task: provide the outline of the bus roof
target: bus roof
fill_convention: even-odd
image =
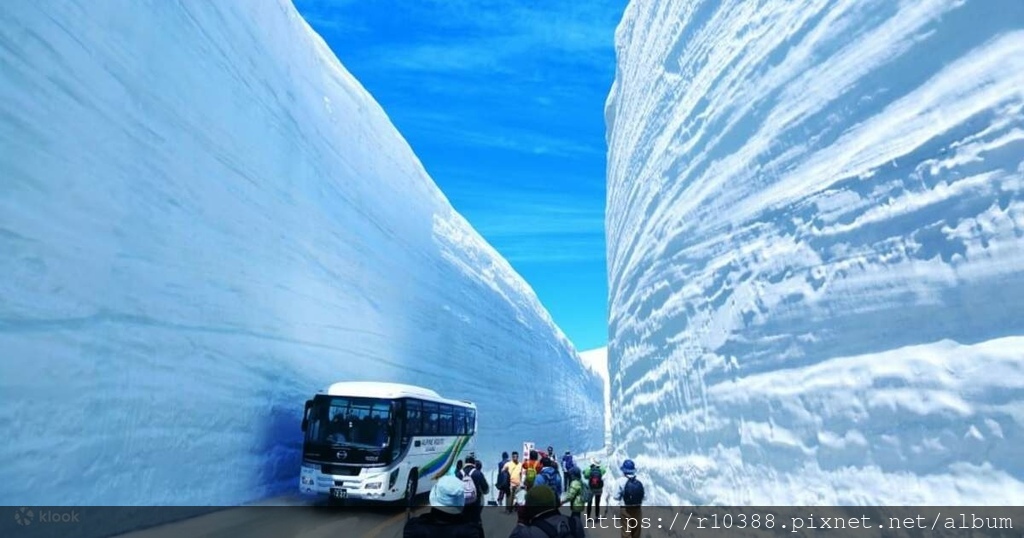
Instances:
[[[382,398],[390,399],[407,397],[471,407],[475,408],[475,404],[467,400],[455,400],[442,397],[436,391],[422,387],[406,384],[383,382],[339,382],[331,385],[325,390],[321,390],[320,394],[335,396],[344,396]]]

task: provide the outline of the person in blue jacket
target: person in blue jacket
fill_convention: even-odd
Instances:
[[[562,458],[562,462],[563,484],[565,485],[569,484],[570,480],[569,475],[573,468],[575,468],[575,465],[573,457],[570,451],[566,451]]]
[[[535,480],[535,485],[546,485],[552,489],[555,493],[556,499],[560,500],[563,491],[561,478],[553,462],[550,458],[545,458],[541,461],[542,469]]]

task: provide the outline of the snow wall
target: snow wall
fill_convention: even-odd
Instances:
[[[302,402],[333,381],[380,380],[418,384],[479,404],[478,454],[493,465],[502,450],[522,446],[523,439],[579,450],[602,445],[601,379],[588,370],[522,278],[454,211],[385,114],[287,1],[153,2],[71,0],[59,2],[11,2],[0,9],[0,341],[0,485],[0,504],[119,505],[231,505],[298,490]]]
[[[1024,4],[1017,0],[813,1],[776,2],[667,0],[632,1],[617,31],[617,76],[606,105],[609,148],[607,228],[610,290],[610,361],[614,441],[620,457],[632,456],[652,481],[652,496],[664,503],[755,504],[1020,504],[1024,499],[1024,203]]]

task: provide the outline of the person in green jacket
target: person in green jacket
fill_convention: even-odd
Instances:
[[[573,529],[584,529],[584,524],[582,518],[582,513],[585,508],[584,488],[582,480],[582,473],[578,467],[574,467],[567,472],[570,480],[566,490],[565,498],[560,504],[570,503],[570,519],[573,524]]]
[[[601,464],[600,460],[596,458],[591,458],[589,467],[582,470],[582,477],[587,514],[591,518],[595,518],[600,515],[601,507],[601,497],[603,493],[604,479],[607,475],[607,467]],[[604,511],[607,512],[607,505]]]

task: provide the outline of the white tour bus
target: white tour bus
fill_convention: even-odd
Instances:
[[[411,504],[416,495],[430,490],[437,479],[448,473],[456,461],[473,452],[476,427],[476,406],[473,402],[443,398],[432,390],[410,385],[372,382],[341,382],[332,385],[306,402],[302,425],[304,436],[300,489],[302,494],[327,496],[328,500],[361,499],[392,501],[404,499]]]

